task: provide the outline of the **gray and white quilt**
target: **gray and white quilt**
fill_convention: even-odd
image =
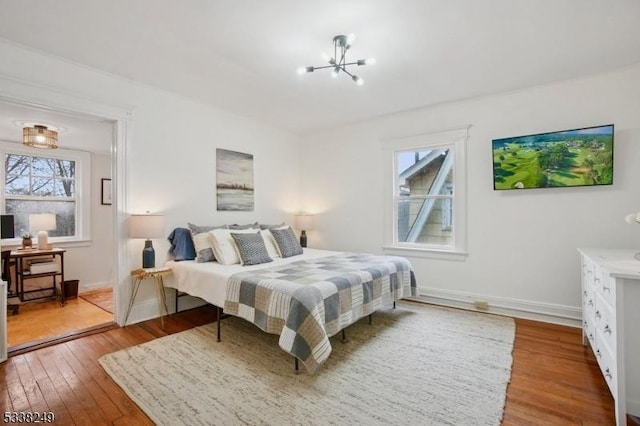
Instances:
[[[372,313],[382,306],[404,297],[417,295],[416,282],[411,264],[403,257],[345,253],[338,255],[294,262],[289,264],[233,274],[228,280],[224,308],[225,312],[248,320],[267,333],[280,335],[279,344],[282,349],[298,358],[310,372],[314,372],[328,357],[331,351],[329,337],[337,333],[347,326]]]

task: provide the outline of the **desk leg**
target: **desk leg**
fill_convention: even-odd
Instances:
[[[136,296],[141,283],[142,279],[138,278],[134,278],[134,281],[133,286],[131,290],[131,296],[128,307],[123,326],[126,326],[127,321],[131,311]]]
[[[64,252],[60,252],[62,253],[59,253],[60,261],[60,278],[61,296],[60,305],[62,306],[66,305],[67,301],[67,297],[65,289],[64,278]],[[56,277],[55,275],[53,276],[54,280],[54,288],[55,286],[55,281]]]
[[[155,278],[157,289],[158,306],[161,319],[161,327],[164,331],[164,316],[168,314],[168,310],[166,302],[166,296],[165,289],[162,276],[156,276]],[[164,307],[164,313],[162,308]]]

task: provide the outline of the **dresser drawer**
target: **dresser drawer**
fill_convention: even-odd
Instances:
[[[596,347],[596,328],[592,318],[583,318],[583,335],[585,339],[589,342],[589,344],[595,353]]]
[[[586,288],[586,286],[593,287],[594,281],[594,272],[595,264],[591,260],[587,258],[583,258],[582,267],[583,284]]]
[[[615,279],[607,274],[602,277],[602,280],[595,284],[595,290],[601,294],[610,306],[615,306],[616,302],[616,288]]]
[[[600,344],[596,340],[596,347],[594,351],[598,364],[608,386],[614,399],[617,399],[617,370],[614,356],[610,352],[606,345]]]
[[[583,291],[583,318],[588,318],[595,319],[595,293],[593,290],[585,289]]]
[[[603,342],[610,348],[610,351],[615,357],[616,353],[616,342],[617,332],[618,332],[615,318],[615,314],[612,307],[605,301],[601,293],[596,293],[595,314],[594,313],[595,321],[595,325],[597,333],[598,343]]]

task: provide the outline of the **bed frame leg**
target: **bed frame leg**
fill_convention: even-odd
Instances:
[[[342,341],[343,343],[347,342],[346,334],[345,329],[342,329],[341,334],[342,332]]]
[[[393,309],[396,309],[396,301],[394,301],[393,304]]]
[[[299,365],[298,358],[296,357],[294,357],[294,364],[295,372],[297,373],[299,370]]]
[[[372,323],[372,314],[369,314],[368,318],[368,322],[370,326]]]
[[[220,307],[216,307],[217,309],[217,342],[220,342],[221,340],[221,324],[220,326],[221,320],[222,310]]]

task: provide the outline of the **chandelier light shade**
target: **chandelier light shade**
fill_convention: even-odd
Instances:
[[[320,69],[331,69],[331,76],[335,78],[341,73],[342,73],[350,77],[357,85],[361,85],[365,82],[361,78],[347,70],[347,66],[360,66],[374,64],[375,60],[374,58],[364,59],[360,59],[353,62],[347,62],[346,54],[355,39],[355,35],[351,34],[348,36],[342,35],[338,35],[333,38],[334,50],[333,57],[326,57],[328,65],[320,66],[308,66],[299,68],[297,73],[301,74],[310,73]]]
[[[58,132],[55,130],[42,125],[37,124],[32,127],[23,127],[23,144],[27,146],[38,148],[54,149],[58,147],[57,143],[58,141]]]

